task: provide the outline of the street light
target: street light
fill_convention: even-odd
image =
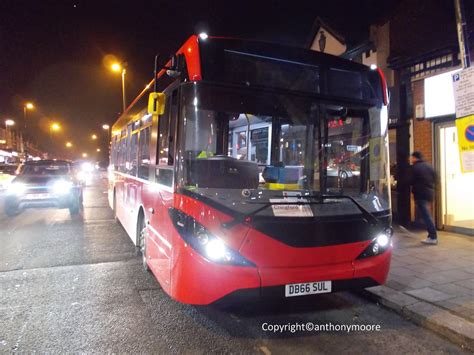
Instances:
[[[27,127],[27,111],[29,110],[33,110],[35,107],[33,103],[29,102],[28,102],[24,105],[23,109],[24,113],[24,124],[25,130]]]
[[[11,119],[6,119],[5,122],[5,130],[6,138],[5,143],[8,148],[8,127],[11,126],[12,126],[16,123]]]
[[[87,158],[88,154],[87,156],[87,153],[82,153],[82,157],[85,158]]]
[[[98,139],[97,138],[97,135],[96,134],[92,134],[91,138],[94,140]]]
[[[72,143],[71,142],[67,142],[66,145],[66,147],[71,148],[72,147]]]
[[[97,148],[96,151],[99,152],[102,150],[99,148]]]
[[[61,125],[60,127],[59,123],[53,122],[52,124],[51,122],[50,129],[50,137],[52,140],[52,133],[55,132],[59,131],[61,129]]]
[[[122,97],[123,109],[122,113],[125,112],[126,106],[126,101],[125,84],[125,80],[126,68],[125,70],[126,63],[118,63],[116,62],[111,65],[111,70],[114,72],[121,72],[122,82]]]

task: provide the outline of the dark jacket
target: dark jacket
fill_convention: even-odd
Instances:
[[[433,201],[434,193],[434,188],[436,180],[436,174],[433,168],[429,164],[422,160],[420,160],[413,164],[411,174],[411,181],[412,191],[414,195],[414,199],[417,201],[420,200],[429,201],[429,202]]]

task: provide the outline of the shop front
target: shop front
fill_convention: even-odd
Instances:
[[[425,117],[433,121],[433,161],[438,176],[439,186],[437,190],[435,214],[437,225],[439,229],[474,235],[474,172],[463,173],[461,168],[458,139],[458,133],[456,126],[454,104],[454,96],[452,88],[452,74],[458,70],[455,70],[428,78],[424,80]]]

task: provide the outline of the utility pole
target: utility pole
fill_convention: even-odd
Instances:
[[[467,24],[465,19],[464,12],[463,0],[454,0],[455,6],[456,19],[456,23],[458,38],[459,46],[463,68],[467,68],[470,67],[470,53],[468,40],[467,29]]]

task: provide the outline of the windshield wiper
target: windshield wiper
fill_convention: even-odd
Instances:
[[[252,217],[262,211],[274,205],[307,205],[318,204],[323,203],[325,199],[348,199],[355,204],[365,218],[368,223],[374,226],[379,225],[379,220],[370,212],[359,203],[352,197],[348,195],[327,195],[320,194],[316,195],[303,195],[291,196],[299,199],[312,198],[316,198],[321,200],[317,202],[296,201],[274,202],[269,202],[263,203],[263,206],[249,213],[241,215],[228,222],[221,223],[222,227],[228,229],[247,220],[248,218]],[[250,202],[250,204],[260,204],[260,202]]]
[[[241,215],[228,222],[225,222],[221,224],[222,227],[228,229],[234,226],[243,222],[249,218],[266,209],[269,207],[276,205],[307,205],[316,204],[320,202],[287,201],[285,202],[249,202],[249,204],[263,204],[263,206],[249,213]],[[303,198],[308,196],[292,196],[290,197]]]
[[[322,195],[320,196],[324,199],[348,199],[353,202],[362,213],[365,218],[366,218],[367,222],[375,226],[379,224],[380,223],[378,219],[369,211],[358,202],[351,196],[347,195]]]

